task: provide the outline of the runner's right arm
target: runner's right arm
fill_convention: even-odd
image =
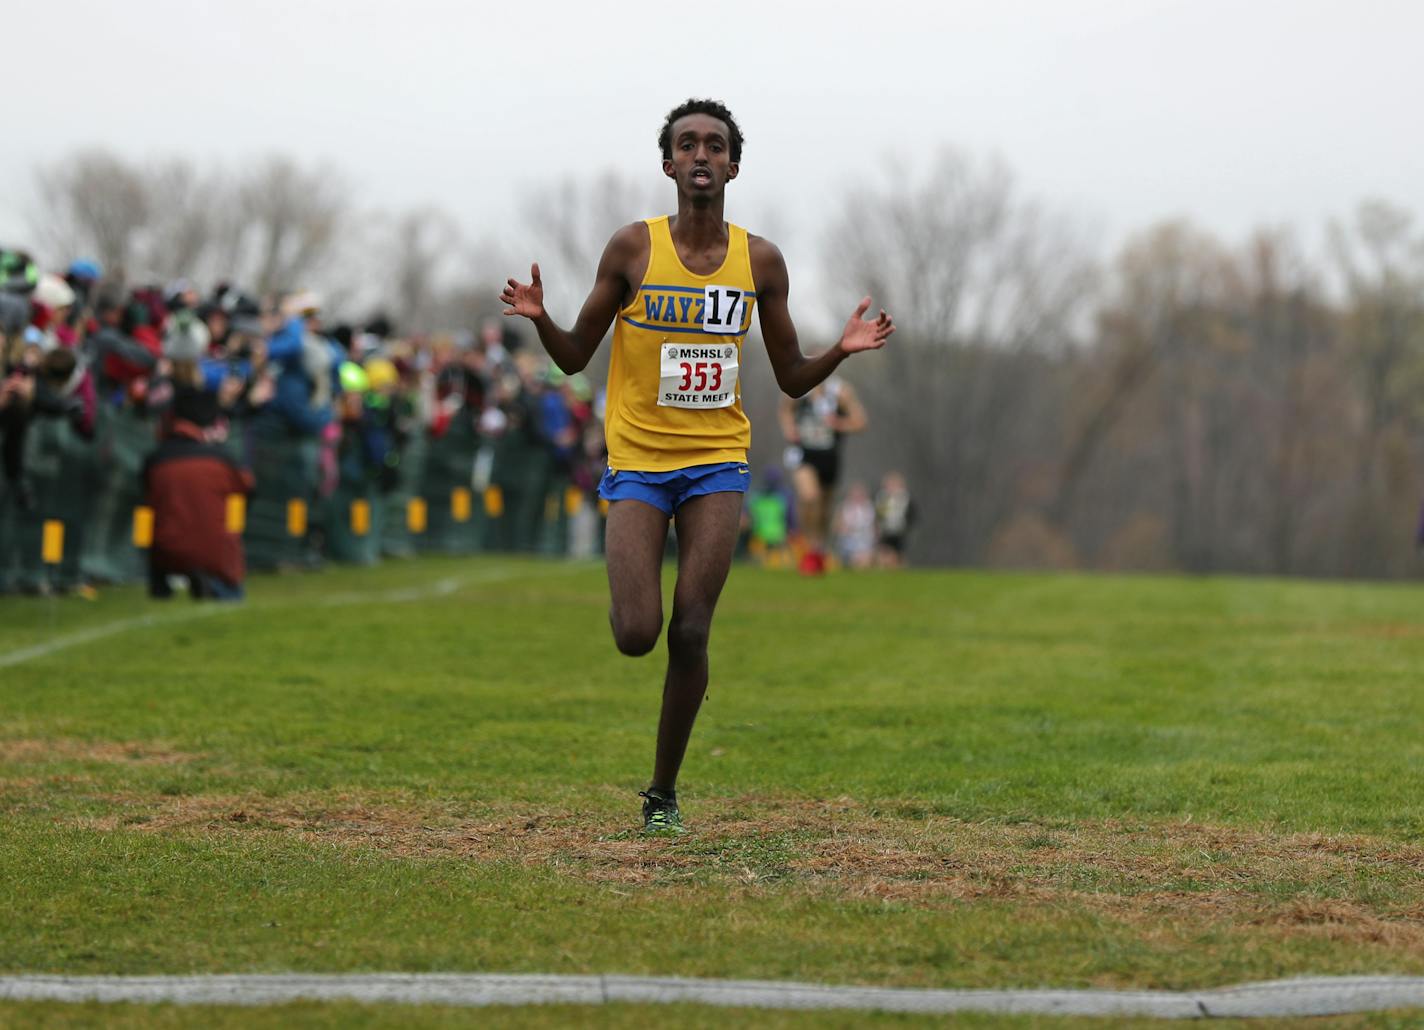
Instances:
[[[606,246],[599,264],[594,285],[572,329],[564,330],[555,323],[544,308],[542,283],[537,262],[531,266],[531,282],[526,285],[510,278],[499,299],[510,307],[502,313],[507,316],[518,315],[528,318],[533,322],[542,344],[556,365],[567,375],[584,370],[620,309],[627,300],[630,287],[629,270],[646,241],[646,230],[642,223],[634,223],[617,231]]]

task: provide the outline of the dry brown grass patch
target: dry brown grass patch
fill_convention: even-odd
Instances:
[[[1360,904],[1332,899],[1304,899],[1293,901],[1257,917],[1253,923],[1300,934],[1306,934],[1354,944],[1381,944],[1395,949],[1424,952],[1424,909],[1418,908],[1385,919]]]
[[[1381,639],[1417,638],[1424,637],[1424,624],[1406,623],[1368,623],[1354,626],[1348,630],[1348,635],[1358,637]]]
[[[90,741],[71,738],[23,739],[0,740],[0,763],[29,764],[69,761],[82,761],[111,764],[142,765],[172,765],[190,762],[201,756],[179,751],[159,742],[145,741]]]
[[[609,887],[720,883],[758,890],[773,881],[835,896],[919,905],[999,900],[1043,907],[1071,904],[1142,928],[1221,924],[1268,928],[1274,933],[1373,943],[1424,954],[1424,847],[1363,837],[1269,832],[1191,823],[1132,824],[1104,821],[1058,826],[970,823],[947,818],[911,819],[885,815],[850,801],[715,799],[690,806],[695,831],[683,838],[646,839],[628,831],[628,815],[594,816],[564,808],[522,814],[507,806],[468,806],[359,794],[314,794],[272,798],[257,796],[115,797],[113,814],[85,824],[104,832],[126,827],[144,832],[218,834],[271,833],[319,844],[377,850],[398,858],[451,857],[548,869]],[[1396,901],[1381,905],[1361,896],[1362,869],[1391,879]]]

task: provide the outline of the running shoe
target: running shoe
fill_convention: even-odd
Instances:
[[[659,833],[677,835],[685,832],[675,797],[668,797],[656,789],[638,793],[644,800],[643,804],[644,834]]]

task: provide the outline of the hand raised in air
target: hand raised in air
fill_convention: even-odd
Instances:
[[[534,320],[544,315],[543,298],[543,289],[538,264],[534,262],[531,266],[531,282],[527,284],[520,283],[513,278],[507,279],[507,284],[500,296],[501,302],[509,306],[503,313],[507,316],[520,315]]]
[[[840,348],[847,353],[883,348],[887,339],[896,330],[892,319],[883,308],[875,320],[865,320],[863,317],[870,307],[872,299],[868,296],[863,298],[844,328],[840,341]]]

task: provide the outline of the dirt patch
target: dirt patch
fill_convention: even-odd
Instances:
[[[33,790],[49,785],[48,779],[37,777],[12,777],[8,778],[0,778],[0,794],[12,791],[26,791]]]
[[[19,764],[47,763],[73,761],[134,765],[171,765],[187,763],[201,756],[179,751],[159,742],[137,742],[91,741],[69,738],[52,739],[22,739],[0,740],[0,762]]]
[[[1346,631],[1348,636],[1378,639],[1395,639],[1424,638],[1424,624],[1406,623],[1368,623],[1351,627]]]
[[[677,839],[646,839],[629,831],[627,815],[600,818],[561,808],[530,814],[503,809],[354,794],[322,794],[269,798],[257,796],[115,797],[113,814],[83,823],[97,830],[213,834],[273,833],[318,844],[376,850],[398,858],[455,857],[477,862],[514,862],[625,890],[653,884],[667,891],[721,883],[756,890],[780,884],[845,898],[924,906],[997,899],[1046,907],[1072,904],[1149,930],[1225,923],[1424,953],[1424,847],[1357,836],[1282,834],[1192,823],[1130,824],[1108,821],[1059,826],[962,822],[950,818],[905,819],[847,801],[715,799],[689,806],[696,831]]]
[[[1389,918],[1382,918],[1362,905],[1336,900],[1298,900],[1259,916],[1254,923],[1296,933],[1303,933],[1353,944],[1380,944],[1392,948],[1424,953],[1424,907],[1417,907]]]

